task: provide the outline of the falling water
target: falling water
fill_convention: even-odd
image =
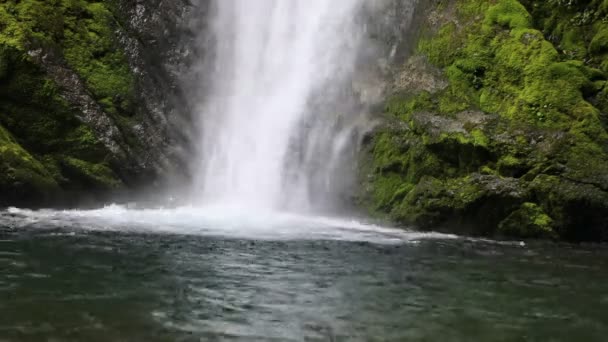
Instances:
[[[361,43],[362,25],[357,25],[357,15],[362,5],[362,0],[329,1],[325,0],[215,0],[211,17],[214,51],[208,76],[203,81],[211,84],[199,106],[201,147],[196,176],[197,200],[206,205],[232,206],[269,210],[312,210],[319,199],[334,191],[341,179],[338,164],[348,150],[354,119],[338,111],[339,95],[353,68],[357,49]]]

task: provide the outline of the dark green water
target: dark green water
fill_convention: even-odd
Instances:
[[[80,230],[76,227],[58,228],[56,221],[53,227],[4,225],[0,229],[0,341],[214,341],[219,340],[268,341],[608,341],[608,250],[602,246],[587,247],[547,244],[522,246],[461,239],[416,239],[393,243],[312,239],[286,239],[279,241],[159,233]]]

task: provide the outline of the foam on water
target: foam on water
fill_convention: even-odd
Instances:
[[[362,241],[377,243],[400,243],[425,239],[450,239],[456,236],[436,233],[425,233],[384,227],[351,219],[346,219],[317,216],[306,216],[287,213],[267,211],[249,211],[233,207],[187,207],[151,209],[132,209],[118,205],[110,205],[103,208],[91,210],[35,210],[10,208],[0,213],[0,225],[6,225],[16,228],[58,228],[145,233],[216,236],[244,239],[267,240],[329,240]]]

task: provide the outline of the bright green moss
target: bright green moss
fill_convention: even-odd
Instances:
[[[0,44],[24,50],[40,47],[51,50],[62,51],[66,61],[85,81],[95,98],[110,114],[130,114],[133,110],[133,77],[123,52],[118,48],[114,32],[117,28],[117,22],[110,10],[112,2],[76,0],[8,0],[0,5]]]
[[[532,18],[524,6],[518,0],[498,0],[496,4],[490,7],[486,13],[484,24],[485,27],[492,27],[496,25],[511,29],[521,29],[531,27]]]
[[[428,56],[430,61],[439,67],[444,66],[451,84],[446,91],[437,95],[439,104],[438,112],[447,114],[457,112],[472,107],[478,107],[487,112],[500,114],[514,121],[543,126],[559,126],[568,120],[567,116],[572,114],[595,115],[586,110],[587,104],[583,92],[598,90],[592,84],[585,66],[578,62],[562,62],[559,53],[540,31],[531,28],[531,17],[524,6],[514,0],[503,0],[489,6],[482,24],[472,23],[468,29],[456,32],[453,24],[449,23],[432,38],[421,41],[419,50]],[[473,8],[470,1],[463,1],[461,7],[468,7],[469,16]],[[442,59],[437,56],[450,56]],[[455,47],[451,44],[462,44]],[[478,5],[478,10],[484,8]]]
[[[608,53],[604,48],[605,22],[608,1],[593,0],[589,3],[554,0],[544,2],[521,0],[455,0],[456,8],[446,5],[437,9],[445,19],[441,27],[429,29],[418,43],[417,54],[425,56],[430,63],[444,71],[448,86],[434,93],[423,92],[397,95],[387,103],[386,112],[410,129],[383,131],[381,138],[374,141],[374,160],[378,166],[373,174],[372,189],[377,185],[381,188],[378,208],[400,222],[434,226],[447,219],[466,220],[483,215],[479,210],[492,211],[492,217],[487,217],[490,227],[480,228],[488,234],[499,230],[502,234],[523,237],[556,237],[554,227],[559,227],[559,236],[579,236],[571,233],[583,222],[589,226],[598,225],[593,214],[585,215],[594,218],[582,221],[571,217],[582,204],[592,202],[595,208],[602,208],[600,192],[608,187],[605,176],[608,172],[608,117],[608,91],[606,86]],[[528,191],[528,185],[544,178],[544,173],[589,187],[584,191],[574,186],[565,187],[562,192],[534,185],[534,197]],[[490,114],[485,119],[476,115],[468,122],[466,114],[480,111]]]
[[[443,210],[450,207],[445,204],[447,198],[443,196],[446,192],[445,187],[445,183],[433,177],[425,177],[409,192],[405,198],[392,209],[391,216],[397,222],[408,224],[415,224],[425,228],[430,228],[433,224],[439,220]]]
[[[395,173],[390,173],[380,178],[374,184],[374,190],[372,194],[372,199],[375,205],[373,209],[375,211],[390,212],[396,203],[398,203],[413,187],[413,185],[409,183],[401,176]]]
[[[606,72],[606,40],[608,29],[608,24],[605,20],[607,13],[605,0],[575,1],[551,0],[542,2],[531,0],[522,0],[522,2],[532,14],[536,25],[554,44],[562,54],[561,59],[585,60],[589,64],[595,67],[600,67]]]
[[[520,208],[512,213],[504,220],[499,225],[499,233],[512,237],[525,238],[557,238],[557,235],[553,229],[554,220],[547,215],[536,203],[523,203]]]
[[[376,138],[373,151],[374,161],[374,170],[383,174],[399,174],[407,183],[415,183],[421,179],[424,175],[441,170],[448,172],[450,171],[435,154],[429,153],[426,145],[412,133],[406,133],[401,136],[396,136],[391,132],[385,132],[379,134]]]
[[[583,59],[587,53],[587,47],[584,42],[580,38],[584,34],[583,30],[579,27],[569,27],[564,29],[563,36],[562,40],[558,46],[565,56],[569,58],[576,59]]]
[[[468,177],[441,180],[436,178],[427,176],[420,180],[416,185],[394,209],[391,215],[396,221],[411,224],[416,224],[424,228],[438,228],[432,225],[440,225],[443,217],[459,212],[466,212],[470,207],[484,196],[484,192],[482,188]]]
[[[391,170],[402,171],[405,164],[407,164],[404,154],[408,147],[404,145],[405,141],[404,140],[394,136],[388,132],[384,132],[379,134],[375,137],[373,153],[374,157],[374,169],[375,169],[381,172]]]
[[[411,115],[415,112],[420,112],[432,110],[435,106],[432,96],[428,92],[424,91],[412,96],[402,96],[396,95],[391,97],[387,102],[385,109],[387,113],[404,121],[408,121],[411,119]]]
[[[474,146],[487,147],[485,148],[489,147],[490,141],[489,139],[483,131],[479,129],[475,129],[470,132],[471,137],[471,141]]]
[[[458,40],[457,32],[457,28],[455,24],[451,23],[442,27],[433,39],[424,39],[419,42],[418,50],[425,53],[431,63],[440,66],[446,66],[451,64],[461,47],[461,41]]]
[[[133,78],[123,52],[117,48],[113,32],[116,28],[116,21],[112,14],[104,3],[97,2],[91,3],[73,2],[66,7],[66,11],[77,11],[83,13],[78,16],[66,16],[65,38],[63,44],[65,57],[69,64],[84,78],[98,100],[106,110],[113,114],[129,112],[132,108],[133,94]]]
[[[67,64],[82,78],[90,92],[107,113],[113,115],[119,125],[126,121],[119,119],[123,116],[131,116],[133,112],[133,77],[124,54],[118,46],[115,34],[119,24],[110,10],[116,10],[115,1],[71,0],[8,0],[0,3],[0,112],[0,124],[10,131],[22,149],[3,149],[4,159],[17,156],[22,151],[33,157],[34,164],[14,170],[35,170],[34,174],[41,174],[69,190],[89,188],[100,190],[112,189],[122,184],[105,163],[113,157],[91,128],[81,122],[71,106],[62,97],[62,91],[28,55],[27,51],[42,49],[43,53],[49,52],[55,63]],[[24,157],[19,160],[30,160]],[[126,132],[125,137],[131,136]]]
[[[457,84],[451,85],[445,90],[438,95],[438,101],[437,112],[444,114],[454,114],[465,110],[470,108],[472,100],[467,92],[460,91]]]
[[[521,163],[521,160],[511,155],[507,155],[503,157],[502,157],[499,162],[499,166],[505,166],[509,167],[513,166],[518,165]]]

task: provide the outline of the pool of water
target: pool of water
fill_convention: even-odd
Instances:
[[[338,220],[291,217],[223,220],[231,224],[221,224],[223,215],[204,215],[195,210],[133,211],[122,208],[111,208],[100,211],[66,212],[11,210],[0,212],[0,341],[205,341],[209,340],[284,341],[605,341],[608,334],[608,249],[604,246],[577,246],[552,244],[484,241],[437,234],[422,234]]]

